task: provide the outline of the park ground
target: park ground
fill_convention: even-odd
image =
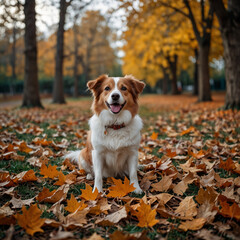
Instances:
[[[190,95],[169,96],[145,95],[140,98],[140,114],[144,123],[139,154],[140,167],[138,178],[144,194],[140,195],[134,194],[126,179],[104,179],[104,195],[92,193],[93,180],[86,180],[86,174],[67,161],[63,161],[62,155],[68,151],[84,148],[88,127],[87,121],[91,116],[91,98],[67,99],[67,105],[50,104],[51,100],[47,98],[43,101],[45,109],[20,109],[21,99],[0,102],[0,238],[17,239],[114,239],[237,239],[240,231],[240,197],[240,111],[224,110],[224,93],[213,93],[213,102],[197,103],[197,98]]]

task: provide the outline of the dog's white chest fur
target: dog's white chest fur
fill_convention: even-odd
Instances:
[[[118,116],[113,115],[113,114],[106,110],[103,110],[99,116],[95,115],[91,118],[89,122],[91,131],[91,141],[93,148],[93,155],[95,151],[102,157],[103,161],[103,176],[106,177],[112,176],[123,175],[128,172],[128,159],[133,153],[137,154],[138,149],[141,137],[140,135],[140,131],[142,128],[142,122],[141,118],[137,115],[132,119],[131,113],[127,110],[122,111]],[[124,123],[126,127],[116,130],[106,127],[113,124],[122,124]]]

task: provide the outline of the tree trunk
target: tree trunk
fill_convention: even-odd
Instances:
[[[79,63],[78,58],[78,48],[77,31],[77,26],[75,25],[73,29],[74,31],[74,97],[77,98],[79,94],[78,89],[78,84],[79,86],[78,80],[79,82],[78,77],[78,61]]]
[[[67,5],[66,0],[61,0],[60,3],[59,26],[58,24],[57,39],[56,53],[55,62],[55,75],[53,91],[53,103],[58,103],[62,104],[65,103],[64,93],[63,78],[63,70],[64,50],[64,32],[65,18],[67,7]]]
[[[210,41],[207,40],[202,43],[199,43],[199,79],[198,92],[199,90],[198,97],[198,101],[200,102],[207,101],[211,101],[211,91],[209,77],[209,57],[210,45]]]
[[[221,33],[223,41],[224,51],[225,67],[226,85],[226,89],[225,108],[229,108],[233,109],[235,108],[240,109],[240,70],[239,66],[240,52],[240,0],[228,0],[228,8],[226,9],[222,0],[210,0],[211,3],[217,16],[220,26]]]
[[[168,89],[169,75],[166,68],[162,67],[163,73],[164,75],[162,81],[162,91],[165,96],[168,92]]]
[[[177,65],[178,57],[175,53],[173,61],[168,56],[167,58],[171,72],[171,83],[172,95],[180,94],[179,93],[177,85]]]
[[[24,90],[22,107],[42,107],[40,100],[39,91],[38,78],[37,55],[36,31],[36,23],[35,0],[26,0],[24,5],[25,23],[25,39],[24,37],[25,43],[25,67]]]
[[[199,72],[198,74],[199,62],[199,58],[198,49],[196,49],[194,50],[195,54],[195,57],[196,61],[194,65],[194,84],[193,91],[193,95],[197,96],[198,94],[198,85],[199,83],[198,78]]]
[[[10,82],[10,92],[13,96],[14,94],[14,82],[16,79],[16,34],[17,30],[15,25],[15,21],[14,23],[13,30],[13,35],[12,50],[11,59],[10,63],[11,63],[12,74]]]
[[[234,109],[235,108],[240,109],[240,63],[239,65],[240,57],[240,28],[239,26],[236,30],[232,25],[231,27],[223,29],[222,31],[222,35],[224,48],[225,70],[226,80],[226,90],[225,107],[228,108]]]

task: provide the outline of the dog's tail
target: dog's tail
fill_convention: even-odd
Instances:
[[[76,150],[78,151],[72,151],[66,154],[66,156],[65,154],[63,158],[65,159],[67,158],[73,163],[78,165],[79,168],[80,166],[80,154],[81,150]]]

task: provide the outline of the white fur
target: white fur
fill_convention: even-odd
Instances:
[[[113,102],[112,95],[117,93],[117,95],[118,93],[120,97],[119,100],[119,104],[124,104],[125,101],[122,95],[117,86],[117,84],[120,78],[118,77],[113,77],[113,79],[115,83],[114,89],[112,91],[107,100],[108,104],[112,104]]]
[[[141,138],[140,131],[143,125],[141,118],[137,115],[133,117],[130,111],[124,109],[117,114],[113,114],[110,110],[103,110],[98,117],[95,113],[89,121],[91,132],[91,143],[93,148],[92,153],[92,166],[87,163],[82,157],[80,151],[70,153],[65,157],[69,158],[78,163],[79,167],[84,169],[88,174],[86,179],[92,179],[94,174],[94,187],[93,191],[97,188],[99,192],[102,192],[102,177],[112,177],[128,175],[130,179],[130,184],[134,183],[135,193],[141,193],[142,191],[139,185],[137,176],[138,156],[138,150]],[[109,97],[108,102],[110,105],[112,100],[111,95],[117,92],[120,96],[119,103],[124,104],[124,99],[120,91],[118,90],[117,85],[119,78],[113,78],[115,82],[115,87]],[[122,123],[126,126],[117,130],[106,127],[113,125],[121,125]]]
[[[137,176],[138,154],[138,150],[141,137],[140,132],[143,126],[141,118],[137,115],[132,119],[131,113],[127,110],[124,110],[118,114],[118,116],[112,114],[107,110],[103,110],[99,116],[95,115],[90,119],[89,123],[91,131],[91,142],[94,149],[92,153],[93,169],[95,180],[94,189],[96,188],[100,191],[102,191],[102,177],[112,177],[128,175],[130,178],[130,183],[133,183],[137,193],[141,193],[142,191],[139,186]],[[121,124],[124,123],[126,127],[116,130],[110,128],[106,129],[105,126],[113,124]]]

